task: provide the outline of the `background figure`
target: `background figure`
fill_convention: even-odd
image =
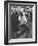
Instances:
[[[22,24],[26,24],[27,22],[27,20],[25,12],[22,13],[23,15],[21,19],[20,26]]]
[[[17,32],[17,21],[18,15],[17,17],[18,12],[17,14],[16,9],[12,15],[11,14],[11,18],[12,22],[11,20],[12,25],[11,23],[11,29],[13,29],[12,32]]]

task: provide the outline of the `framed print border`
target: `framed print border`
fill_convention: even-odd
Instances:
[[[33,2],[27,1],[4,1],[4,43],[5,45],[12,44],[26,44],[37,43],[37,2]],[[36,18],[35,19],[35,41],[29,42],[22,42],[12,43],[8,43],[8,3],[31,3],[36,4],[35,13],[36,17],[35,15]]]

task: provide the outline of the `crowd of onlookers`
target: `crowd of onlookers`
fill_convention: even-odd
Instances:
[[[16,13],[18,17],[18,22],[19,20],[22,24],[27,22],[27,19],[26,14],[28,14],[28,11],[27,13],[26,9],[19,7],[17,8],[12,8],[11,13],[11,15]]]

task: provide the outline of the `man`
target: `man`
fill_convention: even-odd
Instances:
[[[17,32],[17,20],[18,16],[16,15],[19,13],[16,12],[16,8],[13,12],[13,14],[11,16],[11,31],[14,32],[12,33]]]
[[[25,15],[25,12],[23,12],[23,15],[20,22],[20,26],[22,24],[26,24],[27,23],[27,19]]]

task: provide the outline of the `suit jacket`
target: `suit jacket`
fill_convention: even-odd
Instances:
[[[18,20],[17,12],[11,15],[11,30],[12,32],[16,32],[18,30],[17,26]]]

